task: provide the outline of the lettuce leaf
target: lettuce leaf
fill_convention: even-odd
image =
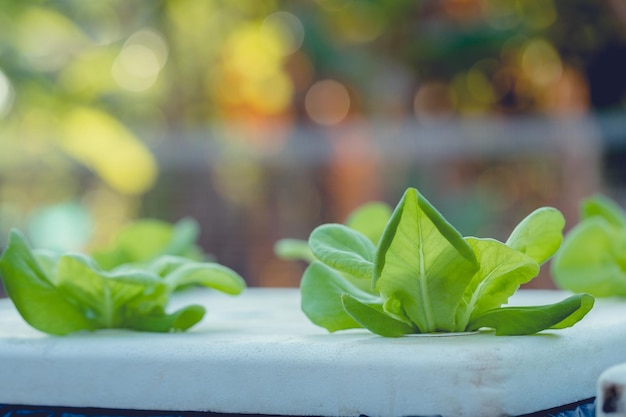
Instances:
[[[520,285],[528,282],[538,275],[540,267],[534,260],[523,253],[493,239],[465,238],[476,253],[480,267],[466,287],[462,300],[457,309],[457,328],[461,330],[465,329],[469,322],[487,311],[497,308],[506,303],[510,297],[516,292]]]
[[[561,248],[557,253],[552,264],[552,271],[556,284],[561,288],[577,292],[586,292],[598,297],[626,296],[626,214],[616,203],[604,196],[594,196],[583,201],[581,205],[581,220],[567,234]]]
[[[163,332],[185,330],[199,322],[204,317],[204,306],[188,306],[170,314],[166,310],[171,293],[183,285],[204,285],[233,295],[240,293],[245,287],[245,281],[235,272],[223,266],[213,263],[197,262],[187,258],[168,256],[158,257],[142,267],[132,263],[118,265],[112,269],[104,269],[91,257],[81,254],[72,253],[59,256],[43,253],[35,255],[20,232],[14,229],[10,235],[8,247],[0,258],[0,269],[6,291],[24,320],[33,327],[45,333],[61,335],[83,330],[92,330],[108,328],[126,328],[138,330]]]
[[[560,329],[572,326],[588,313],[594,305],[594,298],[588,294],[575,294],[555,304],[540,306],[516,307],[497,308],[489,311],[470,322],[467,330],[475,330],[486,327],[495,329],[496,335],[512,336],[532,334],[547,329]]]
[[[148,262],[161,256],[168,255],[186,257],[193,260],[202,260],[206,257],[195,244],[199,233],[199,227],[196,221],[190,218],[185,218],[172,225],[165,222],[153,219],[141,219],[130,224],[116,234],[111,244],[93,249],[90,254],[102,269],[109,270],[123,264]]]
[[[488,328],[494,329],[497,335],[519,335],[572,326],[584,317],[592,307],[594,300],[590,294],[580,294],[549,306],[502,307],[520,286],[536,277],[541,267],[558,249],[563,239],[562,232],[565,223],[562,214],[554,208],[546,207],[534,211],[515,228],[506,243],[491,239],[464,237],[416,189],[408,188],[389,219],[379,239],[373,239],[353,228],[334,224],[320,226],[310,234],[309,245],[316,260],[306,269],[301,286],[303,312],[315,323],[331,331],[362,327],[382,336],[396,337],[412,333],[459,332]],[[361,281],[370,278],[373,289],[372,293],[360,290],[349,281],[355,276]]]
[[[8,245],[0,259],[0,272],[3,278],[3,283],[5,291],[12,300],[23,319],[34,327],[44,332],[58,335],[70,333],[82,330],[94,330],[97,325],[91,318],[85,316],[79,305],[68,299],[64,295],[50,280],[38,263],[20,232],[13,231],[10,236]]]
[[[375,288],[385,297],[399,300],[411,321],[424,333],[456,330],[455,319],[457,307],[473,275],[479,267],[476,257],[470,246],[456,230],[435,210],[433,206],[414,189],[409,189],[399,204],[385,230],[376,255],[376,265],[374,279]]]
[[[550,207],[543,207],[534,211],[519,223],[515,228],[506,242],[507,245],[516,250],[529,256],[539,264],[545,263],[548,259],[552,257],[559,248],[563,239],[563,231],[565,224],[565,220],[563,216],[557,209]]]
[[[380,202],[371,202],[363,205],[351,212],[345,222],[346,226],[362,235],[376,245],[381,237],[392,212],[391,208],[387,204]],[[278,240],[274,246],[274,253],[279,257],[286,260],[301,260],[310,263],[316,260],[316,256],[312,252],[307,240],[287,238]]]
[[[307,268],[302,278],[301,285],[301,309],[314,324],[325,328],[331,332],[347,329],[362,327],[344,308],[341,297],[346,293],[367,304],[383,304],[382,299],[360,289],[344,277],[340,272],[333,269],[320,262],[316,261]]]
[[[370,239],[355,230],[343,225],[337,224],[327,224],[317,228],[312,232],[309,245],[313,254],[320,260],[331,267],[339,271],[344,272],[358,278],[371,279],[373,275],[373,262],[376,255],[376,248]]]

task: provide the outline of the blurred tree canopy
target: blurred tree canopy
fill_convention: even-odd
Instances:
[[[614,56],[624,55],[624,7],[620,1],[562,0],[393,0],[297,1],[275,0],[83,0],[26,1],[0,0],[0,231],[23,223],[43,205],[67,201],[78,194],[103,235],[140,211],[140,197],[153,188],[159,176],[159,163],[151,149],[163,142],[175,142],[183,129],[237,127],[237,134],[199,135],[199,141],[209,137],[224,149],[269,150],[285,146],[293,126],[333,126],[360,119],[382,120],[391,124],[415,119],[419,123],[473,115],[582,114],[597,109],[624,108],[626,101],[623,71],[611,71]],[[245,159],[217,166],[214,175],[228,187],[242,187],[241,182],[229,180],[232,169],[255,172],[255,166]],[[85,179],[80,170],[92,171],[95,179]],[[248,191],[257,186],[250,173]]]

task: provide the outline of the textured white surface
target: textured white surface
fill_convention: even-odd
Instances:
[[[175,303],[197,302],[206,305],[208,313],[203,321],[187,333],[151,334],[115,330],[56,337],[41,334],[24,324],[8,300],[0,300],[0,403],[13,404],[264,414],[358,416],[489,416],[519,415],[563,405],[595,396],[598,376],[609,367],[626,361],[626,303],[614,300],[598,300],[593,311],[573,328],[521,337],[497,337],[490,333],[442,337],[410,337],[385,339],[359,329],[330,334],[308,322],[299,309],[299,295],[296,289],[251,289],[236,298],[204,291],[179,296]],[[510,304],[545,304],[564,298],[567,293],[527,290],[518,292]]]

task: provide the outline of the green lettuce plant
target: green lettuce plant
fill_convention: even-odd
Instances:
[[[495,329],[495,335],[526,335],[549,329],[558,329],[572,326],[586,315],[593,305],[595,299],[589,294],[577,294],[552,305],[519,307],[502,307],[520,286],[536,277],[542,264],[548,260],[560,246],[565,222],[561,213],[554,208],[544,207],[533,212],[518,225],[504,244],[496,240],[462,236],[415,188],[409,188],[391,215],[386,220],[381,234],[369,226],[370,235],[347,224],[328,224],[317,227],[310,235],[308,245],[313,260],[304,273],[301,284],[302,310],[312,322],[332,332],[352,328],[365,328],[381,336],[394,337],[410,334],[448,332],[470,332],[485,328]],[[384,215],[373,216],[380,221]],[[354,285],[360,281],[368,286]],[[364,222],[372,227],[373,222]]]
[[[14,229],[10,235],[8,246],[0,258],[0,272],[6,292],[25,321],[33,327],[43,332],[58,335],[63,335],[83,330],[92,330],[108,328],[126,328],[142,331],[165,332],[186,330],[200,321],[205,313],[204,307],[199,305],[189,305],[172,312],[166,311],[170,295],[180,286],[201,285],[234,295],[239,294],[245,287],[245,281],[233,270],[213,262],[201,262],[185,257],[166,254],[134,257],[126,253],[112,261],[112,257],[99,258],[77,253],[57,254],[46,251],[32,250],[23,235]],[[99,263],[101,259],[111,261],[103,267]],[[124,263],[120,259],[136,261]],[[155,243],[146,241],[146,247]]]
[[[109,270],[123,264],[146,262],[164,255],[173,255],[200,261],[211,257],[204,254],[196,244],[197,239],[200,231],[197,222],[191,218],[184,218],[173,224],[154,219],[140,219],[129,224],[117,232],[109,244],[96,247],[89,250],[90,254],[102,269]]]
[[[372,242],[377,243],[382,235],[384,229],[392,214],[392,208],[384,202],[369,202],[359,207],[349,214],[348,218],[344,221],[346,226],[356,231],[369,238]],[[311,263],[317,259],[311,250],[308,241],[300,239],[287,238],[277,241],[274,247],[274,251],[277,256],[286,260],[297,260]],[[367,292],[372,292],[371,283],[366,280],[355,278],[349,274],[344,274],[344,278],[359,288]]]
[[[604,195],[596,195],[581,201],[580,220],[567,234],[562,246],[555,256],[552,266],[552,274],[557,285],[562,288],[578,292],[587,292],[597,297],[626,296],[626,214],[617,203]]]
[[[359,232],[367,237],[374,242],[378,242],[392,213],[392,208],[384,202],[369,202],[354,210],[345,221],[345,225]],[[277,241],[274,248],[276,255],[283,259],[290,260],[300,260],[308,262],[312,262],[316,259],[311,250],[306,240],[288,238]]]

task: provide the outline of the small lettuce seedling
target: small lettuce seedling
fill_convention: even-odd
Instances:
[[[377,243],[381,236],[388,221],[391,216],[392,208],[384,202],[371,202],[365,204],[351,212],[344,224],[369,238],[372,242]],[[274,251],[278,257],[287,260],[299,260],[307,262],[313,262],[316,258],[311,251],[307,241],[300,239],[288,239],[280,239],[274,246]]]
[[[365,328],[381,336],[396,337],[408,334],[448,332],[468,332],[486,328],[494,329],[497,335],[526,335],[549,329],[558,329],[572,326],[586,315],[593,305],[595,299],[587,294],[577,294],[553,305],[518,307],[503,307],[518,288],[536,277],[542,264],[554,254],[561,244],[564,218],[557,209],[546,207],[534,211],[515,228],[506,243],[491,239],[464,237],[415,189],[409,188],[389,218],[380,237],[375,232],[369,236],[347,225],[329,224],[320,226],[311,233],[308,245],[315,259],[304,273],[301,284],[302,310],[312,322],[331,331],[355,328]],[[353,281],[367,282],[370,289],[359,288]]]
[[[377,244],[392,214],[392,208],[384,202],[369,202],[359,207],[349,214],[345,222],[346,226],[360,233],[371,240],[373,244]],[[274,251],[278,257],[287,260],[297,260],[309,263],[313,262],[317,259],[311,250],[308,241],[299,239],[281,239],[274,245]],[[344,278],[359,288],[367,292],[372,292],[371,284],[368,280],[357,279],[348,274],[344,274]]]
[[[196,244],[199,233],[199,226],[195,220],[190,218],[184,218],[173,224],[154,219],[140,219],[121,229],[114,237],[110,244],[94,248],[89,253],[102,269],[109,270],[123,264],[147,262],[163,255],[173,255],[200,261],[208,258]]]
[[[581,204],[581,220],[567,234],[561,248],[557,253],[552,264],[552,271],[556,284],[561,288],[579,292],[587,292],[598,297],[606,297],[615,296],[626,297],[626,213],[614,201],[603,195],[597,195],[586,199]]]
[[[245,282],[235,271],[216,263],[195,261],[181,256],[165,255],[152,257],[144,262],[134,263],[109,264],[105,269],[92,257],[76,253],[60,255],[45,251],[32,251],[20,231],[14,230],[10,235],[8,246],[0,258],[0,271],[6,292],[25,321],[34,328],[46,333],[63,335],[83,330],[92,330],[108,328],[126,328],[142,331],[163,332],[187,330],[201,320],[205,313],[204,306],[190,305],[173,312],[166,312],[169,296],[180,286],[199,285],[213,288],[228,294],[239,294],[245,287]]]

